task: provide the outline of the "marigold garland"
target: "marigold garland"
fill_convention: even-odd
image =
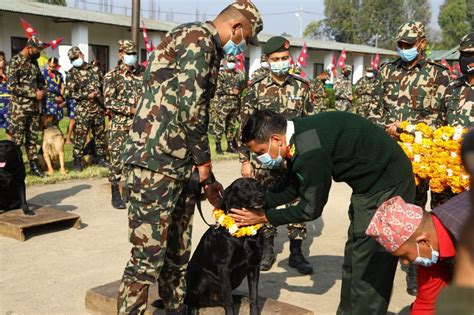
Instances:
[[[466,171],[461,164],[461,142],[463,134],[467,132],[467,129],[459,127],[444,126],[435,130],[423,123],[412,125],[407,122],[402,122],[401,127],[405,132],[401,133],[399,144],[411,161],[416,183],[418,185],[421,179],[430,179],[430,187],[433,192],[441,192],[449,188],[455,193],[463,192],[469,188],[469,177]]]
[[[252,236],[256,235],[258,230],[262,227],[262,224],[241,227],[239,228],[233,219],[229,216],[221,209],[213,209],[213,216],[218,224],[228,230],[229,234],[233,236],[238,238],[248,236]]]

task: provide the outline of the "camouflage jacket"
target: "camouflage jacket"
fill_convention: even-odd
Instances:
[[[376,114],[374,112],[377,108],[377,99],[375,95],[375,90],[376,82],[374,78],[368,78],[367,76],[363,76],[356,84],[355,89],[355,93],[357,100],[356,112],[362,116],[367,118]]]
[[[241,129],[251,114],[256,110],[268,109],[281,114],[287,119],[307,116],[315,113],[314,106],[311,99],[311,94],[309,86],[305,80],[299,77],[289,74],[285,82],[281,86],[273,80],[270,73],[267,76],[259,78],[250,85],[247,95],[243,98],[241,116]],[[241,162],[250,160],[250,154],[248,150],[244,145],[240,145],[239,155]]]
[[[131,113],[131,109],[136,107],[142,94],[143,76],[139,70],[129,68],[128,66],[123,64],[118,65],[104,76],[104,99],[105,105],[112,113],[112,121],[116,127],[129,129],[132,122],[133,115]]]
[[[243,85],[243,80],[242,76],[239,72],[233,71],[222,70],[219,72],[216,90],[216,97],[227,97],[236,98],[240,95],[234,93],[233,89],[237,89],[241,92]]]
[[[67,72],[66,81],[65,94],[70,98],[74,99],[76,103],[76,115],[101,112],[104,112],[102,94],[102,84],[103,80],[102,75],[98,68],[88,63],[84,63],[84,65],[80,68],[73,67]],[[93,92],[97,92],[100,96],[92,100],[88,100],[88,95]]]
[[[449,73],[447,68],[435,62],[423,59],[410,69],[407,68],[405,64],[401,59],[382,65],[379,71],[377,77],[376,95],[378,96],[378,109],[382,117],[380,123],[385,124],[397,121],[424,122],[431,125],[435,124],[442,99],[446,88],[449,83]]]
[[[214,95],[222,53],[222,46],[216,29],[211,22],[185,24],[178,26],[167,34],[161,43],[149,57],[149,64],[144,74],[144,85],[143,96],[138,106],[129,135],[124,154],[124,160],[125,164],[140,166],[177,179],[184,179],[190,176],[192,166],[202,164],[210,161],[210,152],[208,138],[209,110],[209,103]]]
[[[325,101],[327,94],[325,87],[325,84],[320,80],[316,78],[310,82],[310,91],[311,89],[313,103],[315,107],[318,112],[324,111],[326,106]]]
[[[439,125],[461,126],[466,127],[473,127],[474,123],[474,85],[469,84],[465,75],[451,82],[446,89],[445,95],[442,101],[442,109],[439,118],[440,120]]]
[[[46,90],[46,84],[36,61],[29,60],[20,53],[12,58],[9,65],[7,75],[8,79],[7,84],[7,89],[11,91],[11,103],[13,108],[24,111],[40,112],[40,103],[36,98],[36,90]]]
[[[262,67],[260,67],[253,72],[251,77],[251,81],[255,81],[260,78],[263,77],[267,76],[269,73],[270,72],[269,69]]]
[[[333,87],[335,94],[336,101],[337,100],[345,100],[350,101],[350,99],[349,99],[352,95],[352,84],[350,79],[342,76],[339,76],[335,81]]]

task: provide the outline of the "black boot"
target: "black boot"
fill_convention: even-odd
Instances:
[[[34,160],[30,161],[30,174],[36,176],[40,177],[44,177],[44,173],[41,170],[39,166],[38,160]]]
[[[302,240],[290,240],[290,249],[289,266],[296,269],[298,272],[302,274],[309,275],[313,273],[313,269],[309,262],[305,259],[303,255],[301,250]]]
[[[224,153],[221,147],[221,142],[216,140],[216,153],[220,155],[224,154]]]
[[[106,156],[98,156],[95,164],[96,164],[101,167],[105,167],[105,168],[109,167],[109,164],[105,157]]]
[[[112,197],[111,202],[112,206],[116,209],[124,209],[127,207],[126,206],[121,196],[118,182],[111,182],[111,187]]]
[[[265,236],[264,241],[262,260],[260,266],[260,270],[262,271],[266,271],[270,270],[273,264],[275,263],[276,259],[274,252],[274,236]]]
[[[75,157],[74,159],[73,170],[76,172],[81,172],[82,170],[82,158],[80,157]]]
[[[188,309],[186,305],[184,305],[176,309],[165,309],[165,314],[168,315],[187,315],[188,313]]]
[[[407,288],[407,293],[413,296],[416,296],[418,292],[417,273],[417,266],[411,263],[408,267],[406,276]]]
[[[226,152],[231,153],[237,153],[237,151],[233,146],[232,142],[230,141],[227,142],[228,144]]]

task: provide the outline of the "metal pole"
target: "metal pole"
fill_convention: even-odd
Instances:
[[[140,24],[140,0],[132,0],[132,17],[131,22],[132,20],[131,29],[132,41],[136,44],[137,48],[137,52],[139,52],[139,46],[140,40],[139,42]]]

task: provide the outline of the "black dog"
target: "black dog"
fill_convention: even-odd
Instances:
[[[258,314],[258,283],[263,247],[263,233],[261,228],[256,235],[238,238],[230,235],[225,228],[210,227],[202,237],[189,263],[186,276],[187,290],[185,302],[192,313],[202,307],[223,306],[227,314],[234,314],[233,305],[232,290],[238,287],[246,276],[249,286],[250,304],[250,314],[254,315]],[[222,208],[227,214],[233,208],[259,209],[264,205],[264,196],[261,185],[255,180],[242,178],[236,180],[225,190]]]
[[[25,178],[26,176],[25,169],[20,148],[13,142],[8,140],[1,140],[0,145],[0,210],[7,210],[5,211],[21,208],[26,215],[34,215],[33,211],[29,210],[26,200],[26,193]]]

